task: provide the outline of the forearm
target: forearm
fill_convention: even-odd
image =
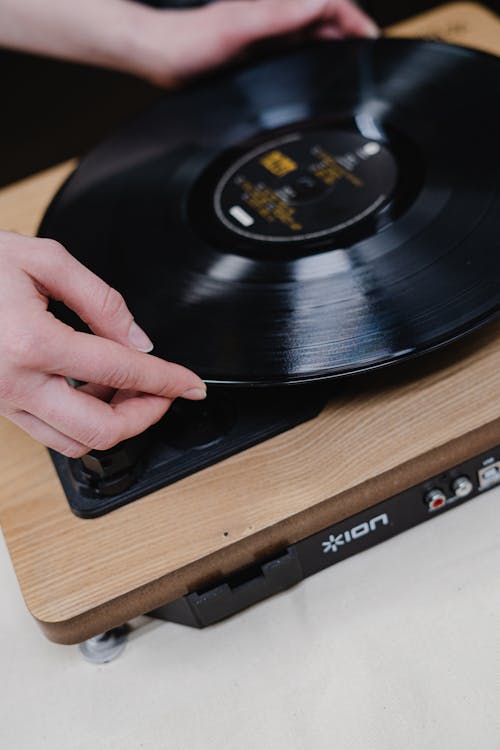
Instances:
[[[127,0],[84,0],[80,3],[69,0],[0,0],[0,47],[9,48],[79,62],[125,70],[133,66],[138,55],[143,34],[142,29],[151,23],[151,17],[158,11]]]

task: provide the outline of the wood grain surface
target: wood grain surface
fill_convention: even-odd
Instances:
[[[500,54],[500,27],[498,18],[493,12],[482,6],[472,2],[457,2],[443,5],[432,11],[394,25],[385,32],[387,36],[426,38],[440,40],[463,46],[467,46],[496,55]]]
[[[318,418],[100,518],[86,521],[72,515],[46,450],[6,420],[0,420],[1,455],[0,522],[25,602],[51,639],[61,642],[76,642],[158,606],[216,578],[394,494],[500,442],[500,321],[437,354],[334,387],[336,394]],[[69,162],[0,192],[0,220],[2,227],[32,234],[51,196],[75,165]],[[459,3],[460,18],[476,13],[472,5]]]

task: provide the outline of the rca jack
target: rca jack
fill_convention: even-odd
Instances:
[[[435,511],[441,508],[446,504],[446,496],[443,491],[437,488],[433,488],[426,493],[424,498],[424,502],[427,506],[430,511]]]
[[[466,476],[460,476],[454,480],[451,486],[452,491],[454,495],[458,498],[462,498],[466,497],[471,494],[474,488],[472,481]]]

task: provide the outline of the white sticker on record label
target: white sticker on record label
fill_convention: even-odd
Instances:
[[[241,206],[235,205],[229,209],[230,215],[246,228],[254,224],[254,220]]]

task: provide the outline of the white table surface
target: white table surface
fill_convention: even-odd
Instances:
[[[84,749],[253,750],[370,749],[393,750],[500,750],[500,491],[499,487],[470,502],[314,576],[294,588],[216,626],[201,631],[140,617],[122,656],[108,665],[96,666],[83,661],[77,647],[58,646],[47,641],[25,609],[3,540],[0,544],[0,746],[1,750]]]

